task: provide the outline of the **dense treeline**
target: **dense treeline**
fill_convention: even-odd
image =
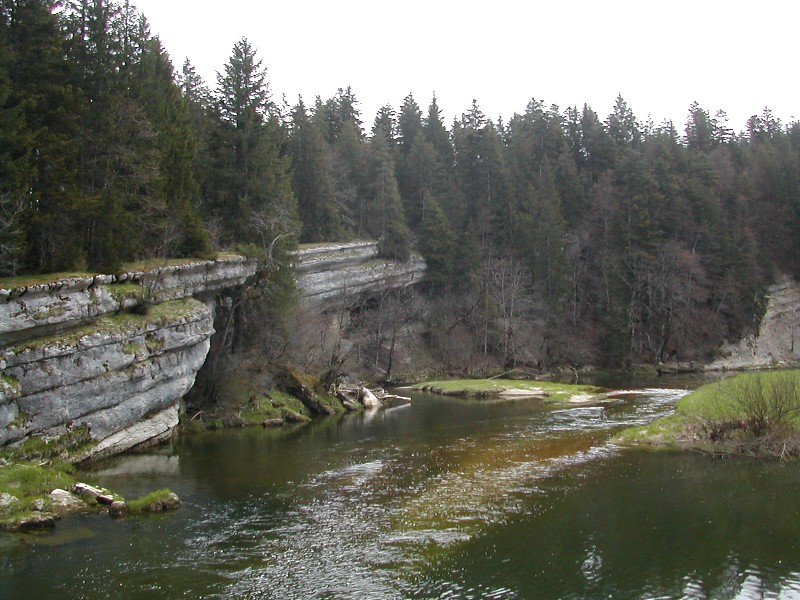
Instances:
[[[283,265],[293,243],[379,237],[383,255],[405,261],[415,247],[429,262],[431,290],[425,316],[427,342],[445,366],[463,366],[478,356],[499,356],[505,365],[565,362],[702,359],[725,338],[740,336],[758,318],[764,286],[780,273],[800,274],[800,123],[782,124],[767,109],[750,119],[740,134],[729,128],[725,115],[691,105],[685,125],[642,123],[619,96],[612,113],[603,119],[587,106],[562,110],[535,100],[506,123],[489,121],[476,102],[448,128],[434,96],[425,113],[410,94],[397,110],[385,105],[366,132],[353,90],[341,89],[333,98],[288,106],[273,100],[263,64],[246,38],[236,44],[213,89],[199,78],[188,60],[177,74],[162,45],[133,5],[105,0],[0,0],[0,275],[67,270],[114,270],[124,261],[148,257],[207,256],[217,249],[249,244],[275,265]]]

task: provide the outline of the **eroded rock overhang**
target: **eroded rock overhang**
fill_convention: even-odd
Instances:
[[[408,261],[400,262],[378,257],[378,243],[373,241],[358,242],[335,244],[321,244],[300,249],[297,253],[297,280],[303,301],[308,304],[318,303],[325,304],[340,300],[354,300],[362,296],[419,283],[424,279],[426,268],[425,260],[418,253],[413,253]]]
[[[170,435],[178,421],[179,401],[194,384],[195,376],[207,357],[213,331],[215,296],[223,290],[241,285],[256,272],[256,261],[239,256],[226,256],[213,261],[190,261],[121,274],[65,277],[34,285],[0,289],[0,444],[19,441],[32,434],[54,438],[76,427],[87,427],[93,442],[85,457],[94,458],[120,452]],[[140,314],[123,310],[145,305]]]

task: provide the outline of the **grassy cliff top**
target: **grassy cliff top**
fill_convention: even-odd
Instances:
[[[53,284],[66,279],[93,277],[97,275],[108,275],[105,273],[83,271],[22,275],[14,277],[0,278],[0,289],[16,289],[45,284]],[[122,264],[116,273],[126,273],[155,270],[169,267],[186,265],[194,263],[237,258],[242,255],[221,252],[217,254],[215,258],[191,258],[151,259],[126,263]]]

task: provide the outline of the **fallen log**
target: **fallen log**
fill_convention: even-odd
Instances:
[[[110,505],[114,502],[114,497],[105,491],[84,483],[76,483],[73,490],[76,494],[83,495],[87,495],[95,499],[99,504]]]
[[[408,402],[412,402],[412,398],[393,394],[384,393],[384,394],[376,396],[382,401],[391,401],[396,400]]]

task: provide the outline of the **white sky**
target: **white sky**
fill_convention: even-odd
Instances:
[[[508,120],[515,112],[522,113],[531,97],[561,107],[589,105],[605,120],[620,92],[639,119],[660,122],[669,117],[682,132],[689,105],[695,100],[713,115],[718,108],[728,112],[730,128],[741,132],[748,117],[768,106],[785,124],[800,115],[797,31],[800,3],[789,0],[666,0],[551,0],[493,0],[483,3],[443,0],[408,0],[390,3],[364,0],[300,0],[283,2],[246,0],[132,0],[164,44],[178,70],[187,56],[210,87],[216,87],[216,73],[222,70],[236,41],[246,36],[266,65],[274,100],[284,95],[292,106],[300,94],[309,106],[317,95],[326,99],[350,85],[359,101],[365,126],[368,130],[378,109],[387,103],[397,109],[410,91],[425,114],[434,91],[447,125],[470,108],[473,97],[488,117]]]

